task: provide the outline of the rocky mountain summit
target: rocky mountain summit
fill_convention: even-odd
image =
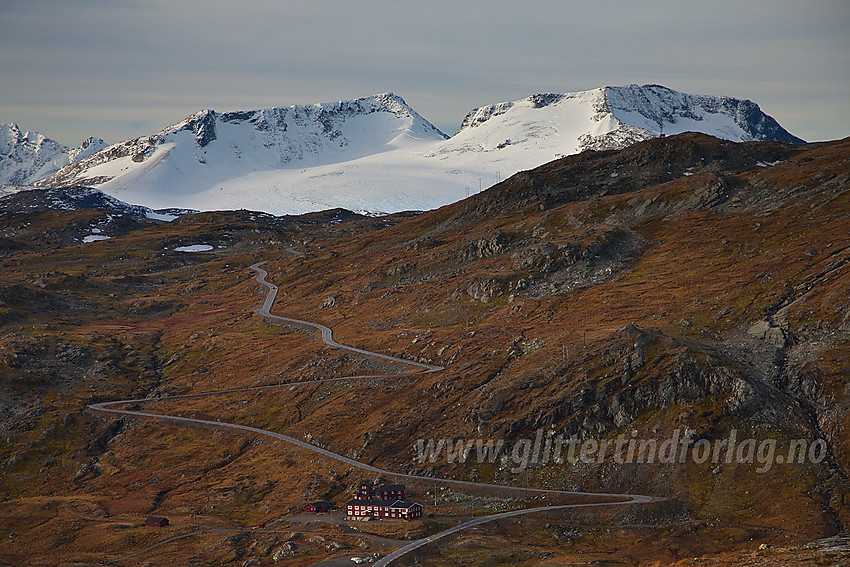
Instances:
[[[70,164],[86,158],[106,147],[105,141],[97,138],[88,138],[79,147],[69,148],[36,132],[22,132],[16,123],[0,124],[0,185],[23,186],[32,184],[48,176]]]

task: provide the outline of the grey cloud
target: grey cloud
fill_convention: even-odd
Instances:
[[[846,103],[850,77],[846,54],[850,52],[850,10],[844,0],[803,2],[776,0],[702,2],[546,1],[533,3],[382,0],[289,2],[256,0],[221,2],[7,0],[0,9],[0,121],[14,121],[70,144],[92,134],[115,141],[148,132],[151,124],[163,127],[200,108],[236,109],[334,100],[393,90],[430,120],[450,130],[474,106],[526,96],[534,92],[582,90],[608,84],[655,82],[688,92],[731,95],[753,99],[791,131],[807,139],[829,139],[850,135],[850,109]]]

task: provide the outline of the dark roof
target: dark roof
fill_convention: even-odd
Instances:
[[[378,491],[405,491],[405,484],[386,484],[378,487]]]
[[[329,507],[333,506],[333,504],[329,502],[325,501],[319,501],[315,502],[312,502],[307,504],[306,506],[321,507]]]
[[[150,516],[144,521],[149,522],[159,522],[164,520],[167,521],[167,518],[162,517]]]

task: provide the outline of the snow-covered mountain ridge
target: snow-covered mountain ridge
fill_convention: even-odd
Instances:
[[[539,113],[549,119],[560,117],[559,126],[571,121],[563,118],[586,119],[587,131],[577,137],[577,152],[589,149],[619,149],[629,144],[663,134],[671,135],[691,131],[701,132],[734,141],[754,141],[773,140],[795,142],[804,142],[785,130],[771,117],[761,111],[757,104],[751,101],[732,98],[681,93],[659,85],[630,85],[622,87],[605,87],[589,91],[562,94],[552,93],[540,93],[519,101],[498,103],[475,109],[467,114],[454,138],[464,137],[466,131],[487,126],[500,133],[508,132],[512,126],[520,125],[525,131],[533,130],[533,125],[519,123],[519,119],[531,115],[530,111],[544,109]],[[510,144],[502,143],[502,148],[515,142],[511,139],[506,139]],[[537,116],[536,124],[547,121]],[[481,135],[469,134],[469,138],[481,138]],[[501,124],[492,124],[494,119]]]
[[[113,168],[97,168],[101,165],[121,160],[144,164],[143,170],[173,156],[190,157],[199,164],[206,165],[212,160],[217,164],[228,164],[220,176],[236,175],[280,167],[295,163],[308,166],[345,161],[391,149],[403,144],[404,138],[436,140],[446,139],[445,135],[406,105],[400,97],[389,93],[350,101],[222,113],[211,110],[203,110],[151,136],[145,136],[110,146],[99,154],[77,163],[40,182],[38,186],[91,184],[98,185],[114,179]],[[122,164],[119,172],[136,169],[128,164]],[[192,181],[178,177],[171,181]],[[92,171],[105,174],[91,176]],[[194,143],[188,143],[187,133]]]
[[[16,123],[0,124],[0,185],[16,185],[23,186],[33,183],[50,175],[69,164],[88,157],[107,146],[103,140],[90,137],[77,147],[69,148],[36,132],[22,132]]]
[[[155,134],[116,144],[68,165],[38,182],[39,186],[91,185],[119,199],[156,208],[179,207],[205,210],[247,208],[279,214],[295,214],[338,207],[365,213],[434,208],[460,199],[518,171],[535,167],[559,157],[587,150],[614,149],[663,134],[697,131],[733,141],[769,140],[799,141],[751,101],[682,93],[657,85],[631,85],[571,93],[535,94],[523,100],[486,105],[469,112],[456,134],[450,139],[391,92],[349,101],[220,113],[207,109]]]

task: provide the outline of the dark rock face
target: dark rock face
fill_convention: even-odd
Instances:
[[[564,99],[564,95],[551,93],[539,93],[528,97],[532,104],[533,108],[542,108]]]
[[[216,113],[212,110],[206,110],[197,114],[190,118],[181,130],[187,130],[191,131],[195,134],[198,145],[202,148],[209,144],[212,141],[216,139]]]
[[[774,118],[764,113],[757,104],[749,100],[728,99],[726,110],[736,116],[736,120],[749,135],[755,140],[771,140],[785,142],[801,143],[805,141],[793,135],[779,125]]]
[[[749,100],[743,100],[730,97],[702,96],[677,92],[660,85],[629,85],[622,87],[606,87],[605,94],[606,100],[616,116],[617,110],[638,113],[653,123],[662,124],[675,124],[684,119],[700,122],[706,119],[706,114],[721,114],[729,116],[753,141],[775,141],[801,143],[803,140],[791,134],[777,123],[775,119],[764,113],[757,104]]]

